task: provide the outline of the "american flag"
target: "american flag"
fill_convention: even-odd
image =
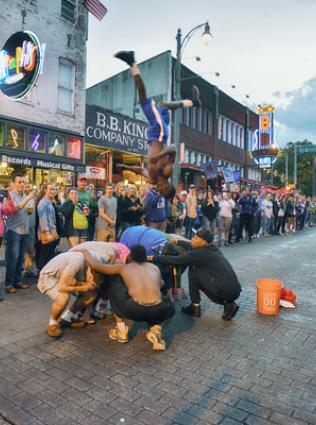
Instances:
[[[98,0],[84,0],[84,5],[88,10],[88,11],[94,15],[97,19],[102,20],[108,11],[106,7]]]

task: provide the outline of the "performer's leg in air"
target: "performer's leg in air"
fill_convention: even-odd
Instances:
[[[147,119],[150,125],[147,131],[148,145],[148,163],[147,167],[148,173],[148,182],[154,185],[158,183],[158,177],[160,177],[159,182],[159,190],[162,195],[165,196],[175,192],[168,180],[173,171],[173,164],[175,160],[175,148],[171,146],[165,147],[169,134],[170,115],[168,111],[188,107],[201,107],[198,88],[193,86],[192,98],[174,102],[161,102],[158,107],[153,99],[147,98],[146,90],[134,57],[134,51],[120,51],[114,56],[126,63],[131,67],[131,72],[135,82],[143,112]],[[139,169],[133,171],[144,176],[144,172]]]

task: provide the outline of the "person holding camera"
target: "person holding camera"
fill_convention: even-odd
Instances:
[[[30,286],[22,282],[22,272],[25,253],[28,241],[29,229],[29,221],[30,215],[26,207],[29,201],[35,197],[36,191],[31,191],[29,195],[24,194],[25,180],[22,175],[13,175],[11,182],[11,191],[9,191],[9,196],[14,205],[14,212],[8,219],[6,225],[6,239],[7,243],[6,250],[6,273],[5,280],[6,292],[10,294],[15,293],[17,289],[26,289]]]

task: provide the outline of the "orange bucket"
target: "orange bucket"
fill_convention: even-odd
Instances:
[[[279,280],[266,278],[262,278],[257,280],[256,286],[257,288],[257,312],[264,315],[278,315],[280,307],[279,305],[280,303],[281,291],[283,287],[283,283]]]

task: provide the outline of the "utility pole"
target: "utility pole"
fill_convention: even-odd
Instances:
[[[312,188],[312,196],[315,197],[316,195],[316,156],[314,156],[313,159],[313,171]]]
[[[288,153],[286,153],[285,158],[285,185],[288,186],[289,180],[288,170],[289,164],[289,157]]]
[[[297,186],[297,146],[295,143],[294,148],[294,182],[293,182],[296,190]]]

